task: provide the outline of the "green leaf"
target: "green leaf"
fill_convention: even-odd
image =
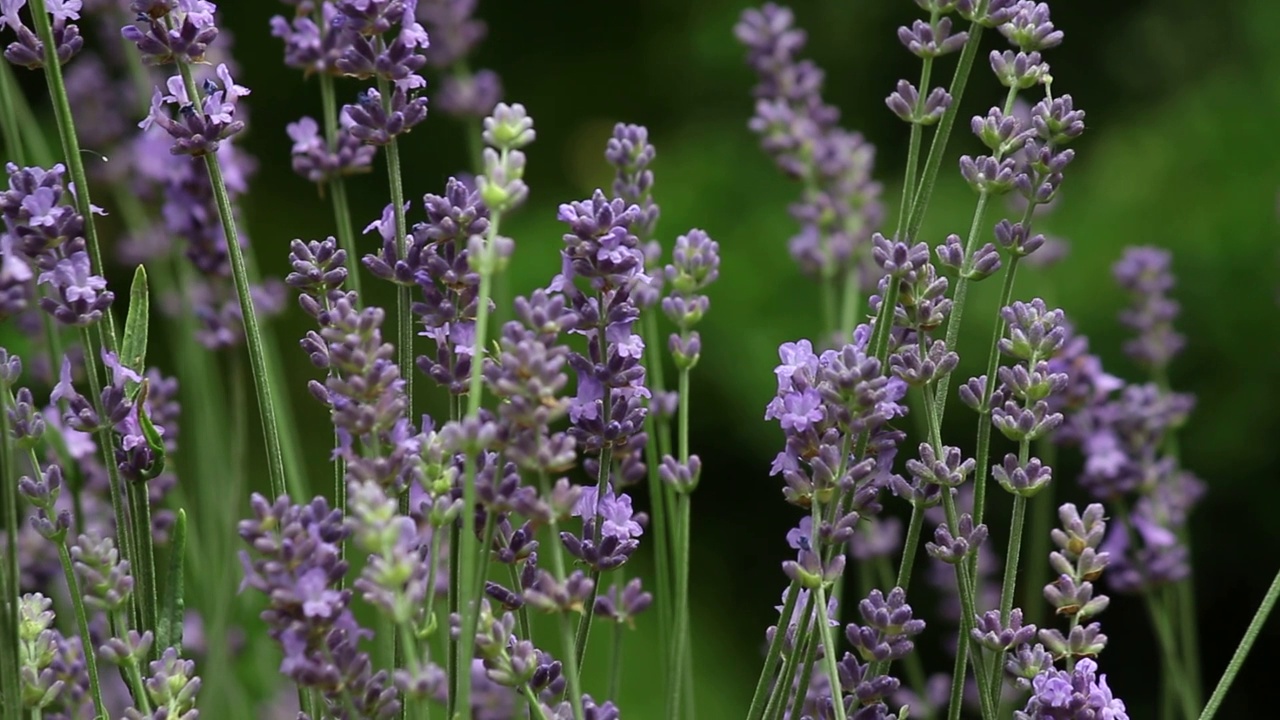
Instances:
[[[120,363],[140,374],[145,372],[149,322],[149,294],[147,276],[144,266],[139,265],[136,270],[131,287],[130,300],[120,352]]]
[[[165,581],[164,593],[157,623],[157,655],[172,646],[181,654],[183,634],[184,590],[184,562],[187,531],[187,522],[185,510],[179,509],[175,520],[169,552],[168,572]]]
[[[146,469],[140,479],[146,481],[159,476],[164,470],[166,462],[166,453],[163,438],[152,421],[146,407],[145,402],[149,385],[148,380],[144,378],[140,388],[139,398],[136,402],[135,406],[141,431],[155,458],[151,464]]]

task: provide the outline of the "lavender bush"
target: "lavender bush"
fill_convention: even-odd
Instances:
[[[694,401],[705,319],[721,273],[721,245],[705,229],[662,227],[650,131],[618,122],[602,153],[612,184],[558,206],[560,271],[520,296],[505,278],[513,263],[551,250],[506,234],[530,195],[525,166],[539,163],[535,120],[521,103],[507,103],[497,72],[470,66],[487,29],[470,0],[293,0],[261,30],[281,42],[284,63],[318,86],[322,112],[277,128],[258,127],[216,4],[205,0],[0,0],[6,64],[0,69],[7,189],[0,192],[0,312],[11,351],[0,348],[1,465],[0,718],[510,718],[605,720],[622,717],[621,685],[644,681],[663,718],[694,718],[698,634],[691,608],[692,501],[700,484],[742,483],[693,452],[690,417],[717,409]],[[1067,245],[1039,227],[1070,176],[1087,115],[1055,81],[1049,63],[1065,36],[1042,1],[915,0],[921,14],[897,32],[921,73],[896,83],[884,105],[907,126],[906,167],[896,203],[879,183],[872,143],[842,123],[791,9],[772,4],[745,10],[732,30],[757,78],[750,127],[765,153],[796,186],[788,251],[814,292],[788,302],[821,320],[821,333],[781,343],[765,420],[781,430],[769,476],[792,508],[776,619],[763,631],[755,692],[738,700],[749,719],[943,718],[1122,719],[1137,715],[1107,682],[1110,640],[1158,645],[1161,717],[1213,718],[1280,592],[1277,580],[1208,701],[1195,613],[1188,518],[1208,486],[1182,465],[1178,438],[1196,399],[1171,387],[1169,368],[1184,348],[1170,252],[1150,245],[1124,248],[1113,266],[1125,352],[1145,375],[1127,381],[1107,370],[1070,312],[1017,285],[1020,268],[1055,263]],[[290,165],[332,215],[333,236],[263,243],[246,237],[240,204],[251,191],[256,162],[237,142],[249,128],[291,144]],[[422,175],[401,153],[444,113],[465,127],[470,164],[417,200]],[[971,215],[946,219],[958,232],[927,238],[922,231],[938,180],[948,173],[973,189]],[[638,677],[621,666],[638,620],[656,626],[658,668]],[[356,221],[348,189],[385,170],[383,212],[365,226]],[[984,282],[996,295],[993,337],[976,333],[964,315]],[[1151,632],[1109,623],[1110,594],[1141,600]],[[960,113],[970,78],[1003,88],[965,125]],[[296,303],[310,329],[288,338],[273,321]],[[46,100],[21,92],[17,67],[43,76]],[[976,413],[976,438],[944,422],[951,411]],[[303,438],[301,413],[327,418],[325,433]],[[949,149],[957,122],[972,135],[968,155]],[[135,270],[127,288],[106,279],[116,263]],[[960,377],[962,345],[986,372]],[[292,355],[310,360],[311,378],[286,373]],[[287,255],[290,271],[280,280],[261,269]],[[257,410],[264,453],[247,437]],[[82,141],[111,162],[86,164]],[[47,99],[55,128],[34,120]],[[240,607],[258,614],[239,629]]]

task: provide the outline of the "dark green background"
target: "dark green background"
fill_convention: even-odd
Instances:
[[[1280,560],[1274,439],[1277,423],[1277,187],[1280,183],[1280,52],[1274,40],[1280,5],[1269,0],[1223,2],[1079,0],[1055,3],[1054,18],[1067,41],[1049,53],[1055,94],[1070,93],[1089,116],[1058,207],[1044,227],[1072,242],[1069,257],[1050,272],[1022,274],[1016,296],[1046,295],[1064,307],[1114,373],[1139,377],[1118,351],[1125,335],[1114,320],[1123,300],[1108,273],[1125,244],[1152,244],[1173,249],[1188,348],[1171,370],[1174,386],[1196,394],[1200,403],[1181,439],[1186,464],[1208,482],[1210,493],[1192,520],[1205,677],[1215,682]],[[502,228],[518,241],[510,276],[517,293],[544,284],[558,268],[556,204],[584,197],[611,178],[602,156],[604,141],[617,120],[648,125],[658,150],[656,196],[664,211],[658,232],[666,242],[690,227],[703,227],[722,245],[723,267],[702,332],[704,355],[695,375],[693,445],[707,468],[695,501],[693,596],[702,717],[735,717],[745,710],[775,598],[785,584],[778,565],[788,554],[782,535],[798,518],[767,471],[782,435],[761,417],[772,390],[777,344],[817,333],[816,289],[791,264],[784,244],[795,228],[785,211],[798,189],[778,174],[746,128],[753,79],[730,32],[745,4],[720,0],[520,3],[489,0],[480,6],[492,29],[474,64],[500,72],[510,101],[523,102],[535,119],[539,139],[529,150],[530,204]],[[281,64],[281,43],[268,35],[267,17],[289,9],[277,2],[223,2],[252,109],[252,127],[242,144],[261,162],[255,191],[242,202],[257,255],[268,269],[284,272],[288,240],[332,234],[330,208],[290,168],[285,123],[319,111],[318,88]],[[879,148],[877,176],[886,184],[886,204],[895,209],[908,129],[881,102],[900,76],[916,80],[919,64],[896,41],[895,28],[920,15],[909,0],[798,2],[797,19],[810,33],[809,55],[827,70],[827,97]],[[1117,597],[1101,619],[1112,641],[1100,662],[1135,718],[1153,717],[1159,659],[1139,600]],[[463,127],[442,115],[431,117],[403,142],[407,197],[438,191],[467,163]],[[974,195],[959,182],[954,158],[975,148],[961,121],[921,238],[933,244],[968,227]],[[628,717],[659,718],[653,624],[643,624],[630,653],[623,705]],[[963,378],[981,371],[997,287],[979,285],[960,346]],[[1226,707],[1238,714],[1272,699],[1267,665],[1277,631],[1264,635]],[[373,174],[351,183],[358,227],[377,217],[388,196],[380,161]],[[999,101],[1003,94],[980,59],[966,95],[962,119]],[[306,437],[316,438],[311,468],[321,487],[328,436],[322,413],[303,412]],[[946,440],[970,447],[974,423],[966,410],[950,412]],[[1071,486],[1074,458],[1067,457],[1059,473],[1059,496],[1079,497]],[[301,352],[288,354],[293,378],[313,376]],[[300,337],[308,322],[294,311],[280,335]],[[291,387],[298,408],[313,408],[300,379]],[[924,641],[935,668],[945,669],[933,634]],[[348,81],[339,90],[353,98],[359,84]],[[934,77],[950,78],[951,60]],[[1002,507],[988,517],[1001,527]],[[917,599],[926,618],[930,598]],[[988,34],[988,49],[1003,46]]]

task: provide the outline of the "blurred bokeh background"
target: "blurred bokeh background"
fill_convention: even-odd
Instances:
[[[1206,3],[1199,0],[1077,0],[1054,3],[1053,16],[1066,41],[1048,54],[1056,94],[1070,93],[1089,116],[1057,208],[1041,227],[1070,243],[1068,256],[1050,270],[1021,273],[1015,297],[1045,296],[1064,308],[1112,372],[1134,380],[1140,376],[1119,351],[1124,336],[1115,319],[1123,300],[1108,271],[1126,244],[1152,244],[1172,249],[1188,349],[1172,367],[1172,385],[1197,396],[1198,406],[1181,438],[1185,464],[1208,483],[1209,494],[1191,522],[1205,678],[1214,683],[1280,562],[1280,488],[1274,439],[1280,427],[1277,189],[1280,184],[1280,44],[1280,3],[1264,0]],[[706,467],[695,501],[692,596],[702,718],[739,717],[748,703],[776,599],[786,583],[778,564],[789,555],[783,535],[799,519],[767,472],[782,435],[761,416],[773,390],[777,344],[818,333],[817,291],[790,262],[785,243],[795,228],[785,209],[799,188],[778,173],[746,127],[754,81],[731,30],[747,3],[737,0],[518,3],[487,0],[479,5],[490,31],[473,64],[500,72],[508,101],[522,102],[535,119],[539,139],[529,150],[530,203],[503,227],[518,242],[509,281],[517,294],[545,284],[558,269],[557,203],[583,198],[611,181],[602,149],[615,121],[646,124],[657,147],[655,196],[663,211],[658,234],[667,243],[690,227],[704,227],[721,245],[724,265],[703,330],[703,358],[695,373],[692,445]],[[331,212],[312,186],[292,173],[285,124],[321,110],[317,86],[281,64],[281,43],[269,35],[268,18],[289,8],[273,1],[221,3],[252,110],[252,125],[241,145],[260,161],[254,189],[242,202],[247,228],[266,271],[284,274],[289,240],[332,235]],[[876,175],[884,184],[886,206],[896,209],[908,129],[882,103],[898,79],[918,76],[918,62],[898,44],[895,29],[920,15],[910,0],[800,1],[793,6],[810,39],[807,54],[827,71],[826,97],[843,110],[843,126],[859,130],[878,148]],[[1101,619],[1112,640],[1101,663],[1136,718],[1154,717],[1159,657],[1139,599],[1117,597]],[[959,179],[954,158],[977,147],[964,120],[998,102],[1004,92],[979,60],[922,238],[934,244],[968,226],[975,196]],[[407,197],[441,191],[448,176],[469,170],[464,127],[442,115],[430,118],[402,143]],[[658,718],[661,704],[649,683],[660,676],[651,625],[630,636],[622,705],[629,718]],[[1265,634],[1225,707],[1236,714],[1275,703],[1268,665],[1280,619]],[[979,284],[961,343],[962,377],[980,373],[998,287]],[[287,351],[310,323],[295,310],[281,324],[296,406],[313,408],[302,379],[314,374],[303,353]],[[389,199],[380,159],[374,173],[349,183],[358,228],[377,217]],[[944,438],[952,444],[972,445],[973,415],[950,412]],[[1071,481],[1079,460],[1067,452],[1057,475],[1059,499],[1084,499]],[[302,411],[306,437],[329,447],[325,415]],[[921,642],[932,667],[948,671],[938,633]],[[323,452],[310,453],[318,488],[324,484]],[[949,79],[954,55],[934,77]],[[888,510],[901,515],[905,507],[890,498]],[[352,98],[358,84],[338,84]],[[927,617],[930,598],[916,598]]]

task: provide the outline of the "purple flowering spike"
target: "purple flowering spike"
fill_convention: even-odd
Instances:
[[[227,66],[223,63],[217,67],[218,84],[208,79],[203,90],[204,96],[198,108],[189,98],[181,76],[171,76],[167,83],[168,95],[156,88],[152,97],[150,114],[138,125],[145,130],[154,125],[164,130],[174,140],[169,152],[175,155],[189,155],[197,157],[216,152],[221,141],[237,134],[244,129],[245,123],[235,117],[239,98],[249,94],[249,89],[234,83]],[[168,108],[171,104],[177,109],[175,116]]]
[[[219,31],[215,24],[213,3],[200,0],[189,2],[132,2],[130,8],[136,19],[134,24],[125,26],[121,32],[124,39],[136,45],[144,62],[150,65],[160,65],[178,62],[187,63],[199,63],[204,60],[206,49],[217,37]]]
[[[414,92],[404,82],[396,82],[389,103],[384,106],[383,99],[378,91],[371,88],[361,91],[355,103],[343,106],[342,113],[350,124],[348,130],[352,136],[369,145],[386,146],[394,137],[407,133],[427,117],[427,98]]]
[[[106,289],[106,279],[91,272],[89,254],[81,251],[73,253],[70,257],[60,260],[52,270],[42,273],[37,280],[40,285],[49,285],[54,297],[41,297],[40,306],[61,323],[77,327],[87,327],[99,321],[114,300],[114,293]]]
[[[1033,693],[1023,710],[1014,712],[1016,720],[1052,720],[1065,717],[1088,717],[1111,720],[1129,720],[1124,701],[1114,697],[1106,682],[1106,676],[1098,673],[1097,663],[1091,658],[1080,659],[1071,672],[1061,671],[1049,667],[1030,680]]]
[[[879,185],[871,179],[875,149],[860,135],[836,126],[840,112],[822,99],[823,72],[810,61],[797,59],[806,41],[806,34],[795,26],[792,10],[770,3],[760,8],[745,10],[734,30],[737,38],[747,49],[747,62],[757,74],[755,114],[748,125],[761,139],[762,146],[787,176],[812,183],[816,189],[790,210],[801,229],[790,241],[790,252],[805,273],[814,277],[838,276],[866,246],[883,217]],[[944,103],[945,91],[934,98],[934,106]]]
[[[1117,282],[1132,298],[1132,306],[1121,313],[1120,320],[1128,328],[1136,333],[1136,337],[1125,344],[1125,352],[1138,363],[1154,372],[1162,372],[1185,345],[1185,338],[1174,330],[1173,323],[1180,310],[1179,304],[1168,296],[1176,281],[1171,273],[1172,257],[1169,251],[1152,247],[1130,247],[1113,267],[1113,274]]]

